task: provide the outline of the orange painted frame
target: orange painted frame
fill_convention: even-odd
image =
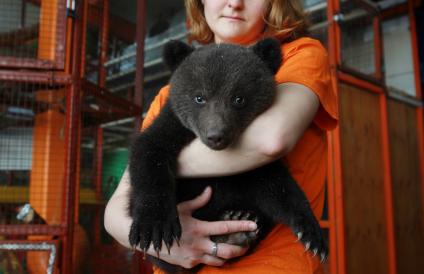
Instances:
[[[328,165],[327,182],[329,217],[330,266],[330,272],[333,274],[344,274],[346,271],[345,260],[346,256],[345,251],[344,219],[343,202],[341,156],[340,128],[338,127],[327,135],[329,143],[328,148]],[[328,31],[329,59],[334,82],[333,86],[339,94],[338,86],[336,82],[337,66],[341,57],[340,50],[341,49],[339,35],[338,26],[333,17],[340,12],[339,1],[333,0],[328,0],[327,5],[327,17],[329,22]]]

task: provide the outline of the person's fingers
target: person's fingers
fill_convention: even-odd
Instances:
[[[222,259],[208,254],[205,254],[202,258],[202,263],[207,265],[214,266],[222,266],[225,262],[226,261]]]
[[[202,207],[208,203],[211,197],[212,191],[211,187],[207,186],[205,189],[200,195],[193,199],[188,201],[183,202],[179,204],[178,205],[178,211],[181,212],[191,212],[197,209]]]
[[[206,254],[211,256],[216,257],[227,260],[230,259],[244,255],[248,249],[248,247],[242,247],[240,246],[223,243],[218,243],[217,246],[216,256],[213,256],[213,250],[214,242],[209,239],[210,238],[206,238],[203,240],[198,242],[197,245],[196,249]]]
[[[219,235],[233,233],[243,231],[253,231],[257,229],[257,225],[255,222],[246,220],[236,220],[232,221],[228,221],[200,222],[197,227],[199,233],[205,235]]]
[[[219,257],[227,260],[230,259],[244,255],[247,251],[248,249],[248,247],[243,247],[235,245],[232,245],[224,243],[219,243],[218,246],[217,257]]]

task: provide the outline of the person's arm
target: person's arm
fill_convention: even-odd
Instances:
[[[208,236],[218,235],[242,231],[254,231],[256,228],[256,223],[249,221],[224,221],[208,222],[195,219],[191,216],[193,211],[204,206],[209,200],[212,194],[210,187],[195,199],[178,204],[179,217],[182,228],[182,234],[179,246],[174,242],[169,254],[164,246],[159,254],[161,259],[169,263],[182,266],[186,268],[191,268],[200,263],[216,266],[222,266],[227,259],[243,255],[248,249],[237,246],[220,243],[216,257],[210,255],[213,243]],[[129,243],[128,237],[132,221],[127,212],[130,186],[128,170],[126,170],[117,188],[111,198],[108,202],[105,210],[104,221],[105,228],[108,233],[122,245],[128,248],[132,248]],[[157,256],[156,252],[151,247],[147,253],[153,256]]]
[[[294,83],[284,83],[277,86],[277,92],[274,104],[265,112],[255,119],[242,134],[240,139],[235,145],[221,151],[213,151],[203,144],[198,138],[184,148],[179,157],[179,176],[186,177],[205,177],[230,175],[253,169],[268,163],[285,155],[292,149],[305,130],[312,121],[319,107],[319,102],[318,98],[314,92],[306,86]]]

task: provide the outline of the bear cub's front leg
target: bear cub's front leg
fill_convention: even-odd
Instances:
[[[134,146],[139,149],[134,149],[130,159],[130,169],[131,187],[129,212],[133,220],[130,231],[129,237],[129,241],[132,246],[138,246],[145,252],[152,243],[156,253],[160,251],[163,242],[169,250],[172,245],[174,240],[178,241],[181,236],[181,228],[176,205],[175,180],[172,174],[169,166],[168,157],[164,156],[162,150],[153,144],[150,134],[141,134],[135,139]],[[139,148],[145,148],[142,152]]]

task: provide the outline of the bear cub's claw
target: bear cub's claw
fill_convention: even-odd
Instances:
[[[297,237],[297,241],[301,241],[305,247],[305,251],[311,251],[314,257],[319,253],[321,263],[325,262],[328,255],[328,248],[321,228],[315,218],[311,217],[303,216],[299,216],[297,220],[293,220],[295,225],[291,226],[293,231]]]
[[[145,252],[149,249],[150,245],[153,245],[153,247],[159,258],[159,253],[162,247],[162,243],[164,243],[169,253],[175,239],[178,245],[181,234],[181,228],[178,216],[177,214],[170,214],[163,220],[151,220],[147,214],[140,214],[137,216],[143,216],[133,218],[133,222],[130,229],[129,237],[129,241],[131,246],[135,247],[139,246],[142,251]]]
[[[255,231],[240,232],[222,235],[213,236],[211,237],[212,241],[219,243],[225,243],[229,244],[242,246],[244,247],[249,246],[258,239],[258,234],[260,230],[259,225]],[[254,212],[250,211],[236,211],[228,210],[221,215],[219,219],[224,221],[233,220],[249,220],[253,221],[258,224],[258,217]]]

